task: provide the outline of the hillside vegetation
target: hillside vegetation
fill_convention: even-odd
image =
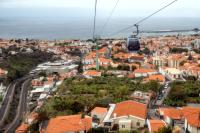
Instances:
[[[183,106],[189,103],[198,103],[199,105],[200,101],[200,81],[189,81],[185,82],[175,82],[172,84],[172,88],[167,99],[165,100],[165,104],[172,106]]]
[[[81,112],[86,112],[90,111],[93,107],[97,106],[108,107],[109,103],[114,103],[130,99],[129,95],[131,95],[133,91],[137,90],[148,91],[158,91],[160,87],[158,83],[154,81],[147,83],[143,84],[127,78],[107,77],[100,77],[98,78],[89,79],[77,78],[72,78],[66,79],[63,83],[59,88],[56,96],[53,97],[47,101],[40,111],[40,114],[47,117],[53,117],[59,115],[64,115],[75,114]]]

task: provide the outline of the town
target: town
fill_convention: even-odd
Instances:
[[[90,40],[57,40],[53,41],[21,39],[0,39],[0,74],[1,78],[0,95],[1,106],[0,111],[0,126],[1,132],[16,133],[33,133],[37,132],[44,133],[106,133],[110,132],[123,133],[172,133],[200,133],[200,35],[196,34],[194,35],[177,35],[141,37],[141,49],[137,52],[129,52],[126,46],[126,40],[122,39],[98,39],[96,43]]]

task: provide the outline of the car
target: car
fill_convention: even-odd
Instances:
[[[161,100],[162,98],[163,97],[158,97],[158,100]]]
[[[162,98],[162,96],[158,96],[158,98],[156,99],[161,100]]]

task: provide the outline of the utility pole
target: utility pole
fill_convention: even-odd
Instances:
[[[96,21],[97,7],[97,0],[95,0],[95,6],[94,19],[93,32],[93,42],[96,46],[96,68],[97,72],[99,69],[99,65],[98,52],[98,46],[97,39],[95,35],[96,25]]]
[[[96,70],[99,71],[99,58],[98,47],[98,43],[96,41]]]

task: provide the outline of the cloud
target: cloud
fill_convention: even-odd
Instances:
[[[0,0],[0,8],[4,7],[5,8],[42,8],[49,8],[53,9],[60,8],[70,9],[71,8],[75,9],[81,13],[81,9],[85,9],[90,11],[94,9],[94,1],[96,0]],[[115,11],[114,16],[142,16],[147,15],[162,7],[167,4],[171,2],[173,0],[120,0],[118,6]],[[200,1],[200,0],[178,0],[178,2],[177,2],[160,13],[156,15],[159,16],[195,16],[200,17],[196,12],[200,12],[200,7],[199,9]],[[116,0],[98,0],[98,14],[103,15],[105,16],[109,14],[115,4]]]

